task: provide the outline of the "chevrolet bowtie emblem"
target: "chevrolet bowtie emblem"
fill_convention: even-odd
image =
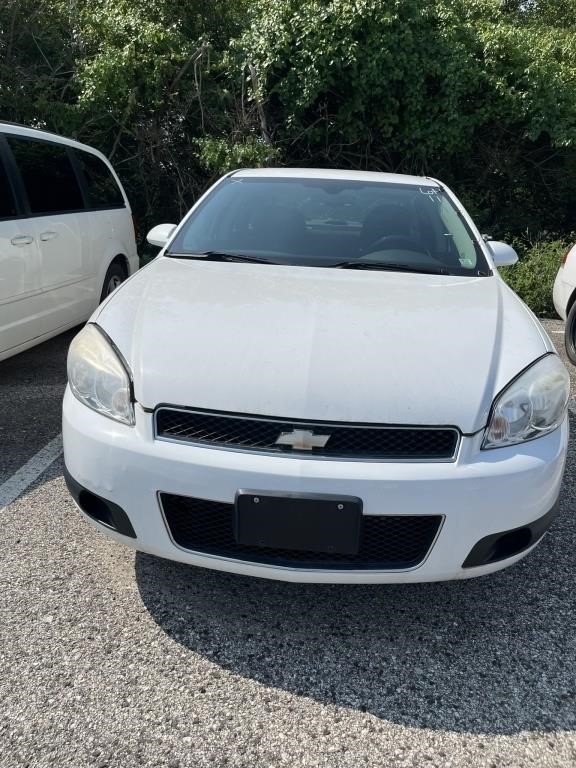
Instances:
[[[321,448],[325,447],[331,435],[316,434],[312,431],[308,430],[300,430],[296,429],[291,432],[282,432],[276,441],[277,445],[291,446],[294,450],[311,451],[315,448]]]

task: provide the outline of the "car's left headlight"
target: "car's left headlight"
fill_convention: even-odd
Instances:
[[[130,425],[135,424],[131,382],[127,366],[106,335],[95,324],[88,324],[73,340],[69,349],[67,364],[68,380],[72,393],[84,404],[95,411],[117,421]]]
[[[565,367],[557,355],[549,354],[536,362],[510,383],[494,402],[482,446],[483,450],[513,445],[537,438],[554,430],[561,424],[564,418],[570,393],[570,377]]]

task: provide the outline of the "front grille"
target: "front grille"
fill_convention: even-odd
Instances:
[[[180,547],[200,553],[215,555],[249,562],[296,568],[341,570],[354,569],[394,570],[414,567],[423,561],[435,538],[442,520],[441,516],[422,515],[414,516],[364,516],[360,550],[357,555],[329,554],[239,545],[234,538],[234,505],[163,493],[159,497],[165,519],[173,540]]]
[[[316,422],[292,421],[266,417],[255,417],[161,407],[155,413],[156,437],[191,443],[253,451],[280,453],[301,457],[306,456],[361,459],[450,461],[455,458],[459,440],[459,431],[452,427],[437,428],[342,424],[330,422]],[[302,430],[314,433],[315,437],[328,436],[327,444],[304,450],[287,445],[276,445],[281,434]]]

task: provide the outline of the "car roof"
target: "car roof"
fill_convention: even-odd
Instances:
[[[14,135],[18,135],[32,138],[43,139],[49,141],[53,141],[93,153],[104,159],[106,158],[100,151],[93,147],[57,134],[42,129],[30,127],[17,123],[4,121],[0,121],[0,134],[8,133]]]
[[[440,186],[437,181],[429,177],[416,176],[401,174],[367,171],[307,168],[260,168],[256,169],[241,169],[230,174],[235,177],[246,178],[285,178],[308,179],[336,179],[344,181],[365,181],[436,187]]]

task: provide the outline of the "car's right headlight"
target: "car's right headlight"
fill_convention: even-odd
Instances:
[[[130,425],[135,424],[131,382],[128,368],[104,333],[95,324],[88,324],[73,340],[69,349],[67,363],[68,381],[72,392],[79,401],[95,411],[117,421]]]
[[[511,382],[508,386],[495,400],[482,445],[483,450],[513,445],[537,438],[554,430],[563,422],[570,393],[570,375],[557,355],[549,354],[537,361]]]

